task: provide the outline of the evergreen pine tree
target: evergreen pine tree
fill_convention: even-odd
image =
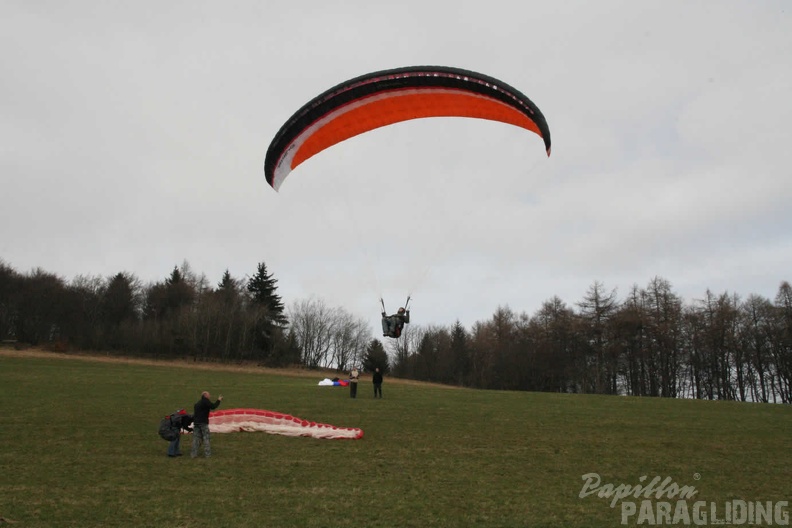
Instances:
[[[252,302],[267,309],[269,322],[275,326],[284,327],[288,325],[288,321],[284,314],[285,309],[281,297],[276,293],[277,287],[277,279],[274,279],[272,274],[268,273],[265,262],[260,262],[258,266],[256,274],[248,280],[247,289],[251,296]]]
[[[118,273],[109,280],[100,304],[101,316],[102,322],[109,327],[116,327],[126,320],[133,320],[136,316],[135,296],[132,276],[125,273]]]
[[[183,280],[181,271],[179,270],[177,266],[174,266],[170,276],[166,281],[166,285],[172,286],[180,284]]]
[[[175,266],[170,276],[166,279],[165,283],[167,311],[174,314],[178,312],[183,307],[191,304],[195,298],[195,292],[192,285],[185,280],[184,272]]]
[[[381,341],[377,339],[372,339],[368,346],[367,346],[363,360],[363,367],[365,372],[374,372],[375,368],[380,368],[380,371],[384,374],[389,374],[390,366],[388,356]]]
[[[230,274],[229,270],[226,269],[219,284],[218,283],[217,290],[220,291],[227,291],[235,289],[236,285],[234,280]]]
[[[226,309],[236,308],[242,304],[240,302],[242,293],[241,288],[241,282],[231,276],[230,272],[226,269],[214,293],[215,297],[223,303]]]

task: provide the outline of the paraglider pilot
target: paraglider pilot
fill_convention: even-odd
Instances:
[[[181,429],[190,432],[194,430],[189,426],[193,423],[193,415],[187,414],[184,409],[180,409],[170,417],[171,425],[178,430],[177,436],[174,440],[170,441],[167,453],[168,457],[175,457],[182,456],[180,449],[180,445]]]
[[[382,322],[383,336],[386,337],[397,338],[401,335],[403,327],[405,323],[409,324],[410,320],[410,311],[405,309],[404,307],[400,307],[395,315],[386,316],[386,312],[382,311]]]

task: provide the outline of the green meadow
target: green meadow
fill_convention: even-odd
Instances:
[[[348,389],[316,386],[325,374],[135,362],[106,362],[99,359],[0,353],[0,516],[19,528],[40,527],[591,527],[621,526],[625,501],[650,509],[655,524],[667,520],[659,503],[677,504],[674,486],[695,490],[688,524],[695,525],[692,509],[695,500],[716,505],[715,519],[708,505],[706,523],[713,524],[734,501],[773,503],[792,500],[792,407],[779,405],[563,394],[480,391],[404,382],[385,377],[383,400],[374,400],[369,377],[362,381],[357,399],[350,399]],[[203,389],[225,396],[221,409],[240,407],[270,409],[313,421],[364,429],[362,440],[322,440],[255,433],[213,434],[213,458],[189,458],[190,436],[182,440],[183,458],[166,458],[167,443],[156,436],[159,418],[181,406],[191,409]],[[614,501],[607,496],[608,486],[647,484],[656,477],[673,482],[655,497]],[[650,512],[638,510],[624,525],[649,525]],[[600,487],[585,495],[583,474],[598,474]]]

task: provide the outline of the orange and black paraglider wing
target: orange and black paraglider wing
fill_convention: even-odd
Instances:
[[[413,119],[435,117],[463,117],[493,120],[524,128],[537,134],[543,139],[548,157],[551,149],[550,131],[543,114],[524,94],[497,79],[478,73],[457,68],[430,66],[419,66],[385,70],[364,75],[340,84],[313,99],[297,111],[281,128],[269,146],[265,161],[266,180],[276,191],[291,171],[306,160],[325,149],[347,139],[380,127]]]

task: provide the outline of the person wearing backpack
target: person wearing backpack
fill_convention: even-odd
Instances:
[[[190,426],[193,422],[193,416],[186,413],[185,409],[181,409],[169,417],[169,418],[172,429],[175,433],[175,438],[172,439],[169,444],[167,454],[168,457],[176,457],[181,456],[180,447],[181,429],[185,430],[189,432],[193,430]]]

